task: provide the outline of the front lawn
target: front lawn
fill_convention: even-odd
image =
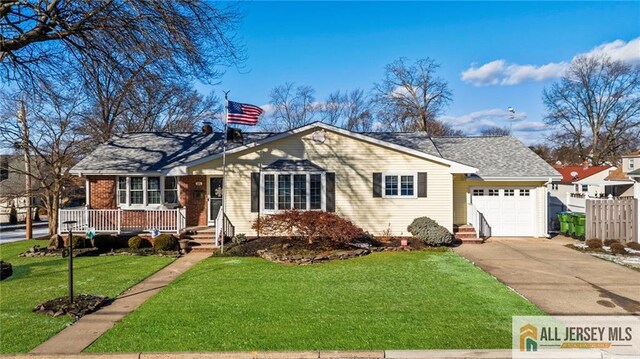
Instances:
[[[67,316],[55,318],[31,312],[34,306],[44,301],[67,294],[67,259],[59,257],[38,257],[32,258],[18,257],[17,255],[35,245],[46,247],[47,241],[31,240],[0,245],[0,259],[12,263],[14,273],[11,277],[0,282],[0,353],[16,353],[29,351],[71,323],[72,319]],[[95,294],[113,297],[170,263],[173,259],[166,257],[111,256],[107,257],[84,257],[74,258],[75,294]]]
[[[86,352],[97,352],[304,350],[338,349],[343,350],[374,349],[487,348],[509,348],[511,344],[511,315],[543,315],[542,311],[485,273],[454,253],[405,252],[384,252],[349,260],[310,266],[293,266],[277,264],[258,258],[210,258],[195,266],[96,341]]]

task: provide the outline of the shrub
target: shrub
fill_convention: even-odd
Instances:
[[[72,235],[72,241],[73,247],[74,249],[78,249],[91,248],[92,246],[91,241],[85,237],[80,235]]]
[[[232,238],[232,243],[236,244],[240,244],[245,242],[248,240],[245,234],[241,233],[236,235]]]
[[[621,243],[617,240],[609,239],[605,240],[603,242],[604,247],[605,246],[609,246],[614,243]]]
[[[344,243],[363,238],[368,237],[367,233],[347,219],[341,217],[333,212],[315,211],[288,210],[283,212],[259,218],[254,221],[252,228],[262,235],[281,236],[300,236],[306,238],[310,244],[315,240],[325,239],[340,243]]]
[[[154,238],[153,248],[156,250],[165,251],[173,251],[178,249],[179,244],[177,238],[169,234],[161,234]]]
[[[138,249],[151,247],[151,243],[146,239],[138,236],[135,236],[128,239],[128,247],[133,250],[138,250]]]
[[[116,238],[110,235],[106,234],[99,234],[94,237],[92,241],[95,248],[102,252],[106,252],[118,247],[116,242]]]
[[[427,217],[418,217],[407,227],[408,231],[415,237],[421,240],[426,244],[431,246],[450,245],[453,241],[453,235],[445,228],[441,226],[435,221]]]
[[[12,225],[18,224],[17,211],[14,204],[12,203],[9,214],[9,223]]]
[[[636,242],[629,242],[628,244],[627,242],[627,247],[631,249],[638,250],[640,251],[640,243]]]
[[[610,245],[610,249],[611,253],[616,254],[626,254],[625,246],[623,244],[619,243],[613,243]]]
[[[590,239],[585,241],[586,246],[591,249],[598,249],[602,248],[603,244],[603,242],[599,239]]]

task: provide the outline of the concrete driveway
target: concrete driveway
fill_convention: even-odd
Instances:
[[[470,244],[459,246],[455,251],[518,292],[546,312],[553,315],[618,315],[631,314],[640,315],[640,272],[564,247],[570,241],[564,239],[501,238],[491,238],[479,246]]]

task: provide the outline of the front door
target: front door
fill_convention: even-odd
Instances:
[[[208,220],[210,224],[215,222],[217,216],[222,206],[223,202],[223,177],[210,177],[209,182],[209,197]]]

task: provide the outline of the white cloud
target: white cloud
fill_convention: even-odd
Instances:
[[[473,64],[466,70],[461,73],[461,79],[465,82],[470,83],[476,86],[499,85],[514,85],[529,81],[540,81],[561,77],[571,62],[553,62],[542,65],[536,65],[528,64],[524,65],[516,64],[508,64],[504,59],[498,59],[479,66]],[[600,45],[585,53],[579,54],[577,56],[584,55],[588,56],[595,55],[604,55],[608,56],[613,60],[631,63],[640,63],[640,37],[626,42],[622,40],[618,40]]]
[[[466,134],[473,135],[477,135],[485,127],[497,126],[498,127],[504,127],[509,125],[509,121],[513,121],[517,123],[527,118],[527,114],[523,112],[517,112],[513,115],[506,110],[498,108],[486,109],[459,116],[443,116],[438,119],[452,126],[453,128],[463,130]]]

